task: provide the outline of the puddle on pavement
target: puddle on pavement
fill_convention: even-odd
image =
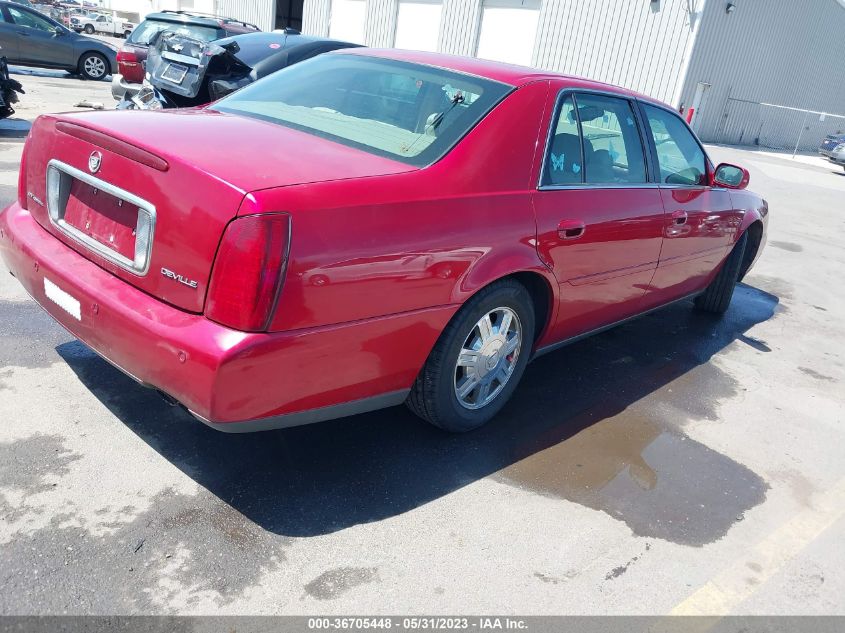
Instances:
[[[380,581],[377,568],[364,568],[342,567],[325,572],[304,586],[306,594],[319,600],[334,600],[353,588],[366,584]]]
[[[719,539],[749,510],[764,501],[768,486],[759,476],[744,466],[685,435],[682,428],[688,417],[714,421],[718,419],[715,406],[721,398],[736,394],[737,386],[734,380],[711,363],[699,366],[666,383],[663,387],[620,411],[609,394],[605,402],[565,421],[565,428],[581,430],[566,439],[537,452],[519,451],[529,456],[500,471],[495,477],[498,481],[547,496],[568,500],[605,513],[627,524],[635,535],[660,539],[691,546],[701,546]]]
[[[798,253],[803,251],[803,247],[801,245],[790,242],[780,241],[773,241],[771,240],[767,243],[771,246],[785,251]]]
[[[799,371],[819,381],[836,382],[835,378],[821,373],[811,368],[803,367],[798,367]]]
[[[794,300],[794,290],[793,285],[784,279],[765,275],[759,274],[752,270],[745,279],[744,283],[749,284],[754,287],[779,298],[781,304],[777,307],[783,309],[782,302],[785,300]]]
[[[31,369],[48,367],[61,360],[53,348],[57,345],[73,338],[33,301],[16,301],[0,300],[0,320],[3,324],[3,335],[0,339],[0,368],[13,367],[22,367]]]

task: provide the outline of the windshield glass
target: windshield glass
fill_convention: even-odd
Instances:
[[[494,81],[422,65],[361,56],[327,54],[293,65],[242,89],[211,107],[215,110],[250,116],[307,132],[341,143],[417,166],[430,164],[442,156],[510,91],[511,87]]]
[[[127,40],[130,43],[148,46],[157,34],[165,30],[196,39],[207,42],[218,39],[218,32],[217,28],[171,22],[167,21],[145,20],[142,24],[135,29]]]

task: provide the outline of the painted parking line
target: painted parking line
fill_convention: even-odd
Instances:
[[[742,602],[754,594],[758,589],[827,529],[845,515],[845,479],[841,479],[832,489],[813,497],[813,507],[801,512],[749,550],[748,554],[723,571],[669,612],[673,615],[728,615]]]

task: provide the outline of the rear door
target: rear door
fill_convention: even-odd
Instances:
[[[560,287],[559,318],[552,331],[552,337],[559,340],[572,337],[625,318],[638,312],[659,258],[664,220],[664,212],[659,189],[650,180],[642,126],[634,102],[622,96],[584,92],[563,91],[549,108],[554,110],[538,189],[533,198],[538,227],[538,255],[553,270]]]
[[[54,66],[73,66],[75,56],[72,38],[64,31],[58,31],[56,25],[37,12],[21,7],[7,5],[6,9],[15,25],[15,29],[18,34],[19,52],[19,58],[22,62],[35,65]]]
[[[649,307],[679,298],[702,289],[727,253],[733,241],[740,213],[734,211],[730,195],[726,189],[710,186],[710,175],[713,169],[701,145],[681,117],[672,110],[641,102],[643,118],[648,128],[655,163],[659,169],[660,191],[666,213],[666,221],[663,228],[664,238],[659,264],[650,288],[647,303]]]

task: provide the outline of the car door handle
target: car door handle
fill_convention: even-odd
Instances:
[[[22,30],[18,31],[18,32],[21,36],[30,37],[30,33]]]
[[[558,226],[558,234],[560,238],[567,240],[576,239],[582,237],[585,231],[585,222],[580,220],[562,220]]]
[[[681,225],[686,224],[688,217],[688,213],[682,210],[677,210],[671,214],[672,219],[674,224]]]

